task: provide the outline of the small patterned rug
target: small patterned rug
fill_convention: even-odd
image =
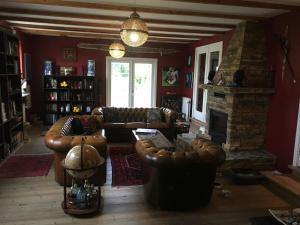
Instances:
[[[130,147],[110,147],[109,152],[111,160],[112,168],[112,186],[123,186],[138,185],[142,185],[143,183],[143,176],[142,163],[135,151]]]
[[[0,168],[0,178],[7,178],[28,177],[43,176],[47,176],[52,164],[53,160],[53,154],[41,154],[37,155],[12,155],[7,159],[3,162],[1,163]]]

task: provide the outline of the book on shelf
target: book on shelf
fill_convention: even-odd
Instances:
[[[1,102],[1,110],[2,122],[6,122],[7,120],[7,118],[5,110],[5,103],[3,102]]]
[[[157,130],[155,129],[151,129],[139,128],[136,130],[136,134],[156,134],[157,132]]]

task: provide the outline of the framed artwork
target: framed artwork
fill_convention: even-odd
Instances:
[[[193,73],[192,72],[188,72],[186,73],[185,84],[185,88],[192,88],[193,80]]]
[[[75,61],[77,60],[76,53],[76,48],[64,48],[63,51],[63,59],[66,61]]]
[[[179,84],[179,69],[175,67],[164,67],[162,73],[162,86],[178,86]]]

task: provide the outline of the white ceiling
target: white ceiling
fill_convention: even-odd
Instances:
[[[134,11],[135,7],[143,20],[145,20],[149,28],[150,41],[166,41],[182,43],[188,43],[199,40],[199,39],[232,29],[235,25],[244,20],[251,20],[260,21],[295,9],[299,9],[300,4],[300,0],[248,0],[241,6],[241,0],[189,0],[185,1],[165,0],[112,0],[108,1],[98,0],[60,0],[2,0],[0,6],[0,19],[5,20],[11,25],[18,28],[27,33],[36,34],[52,35],[75,36],[86,34],[90,37],[110,39],[117,39],[121,23]]]

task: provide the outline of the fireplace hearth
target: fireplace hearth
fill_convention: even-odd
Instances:
[[[226,142],[227,127],[227,123],[228,115],[225,113],[221,112],[211,109],[210,111],[209,130],[209,135],[211,136],[211,140],[219,145],[221,145]]]
[[[202,85],[203,89],[207,89],[206,132],[214,142],[220,144],[227,153],[227,158],[239,163],[232,167],[239,168],[253,168],[253,164],[263,169],[263,164],[270,165],[274,165],[276,159],[270,156],[265,150],[265,135],[268,109],[270,98],[274,91],[271,77],[267,70],[265,39],[264,25],[260,23],[250,22],[242,22],[237,27],[230,42],[226,53],[223,58],[212,84],[206,85]],[[241,88],[234,85],[235,80],[234,75],[237,70],[242,70],[245,76]]]

